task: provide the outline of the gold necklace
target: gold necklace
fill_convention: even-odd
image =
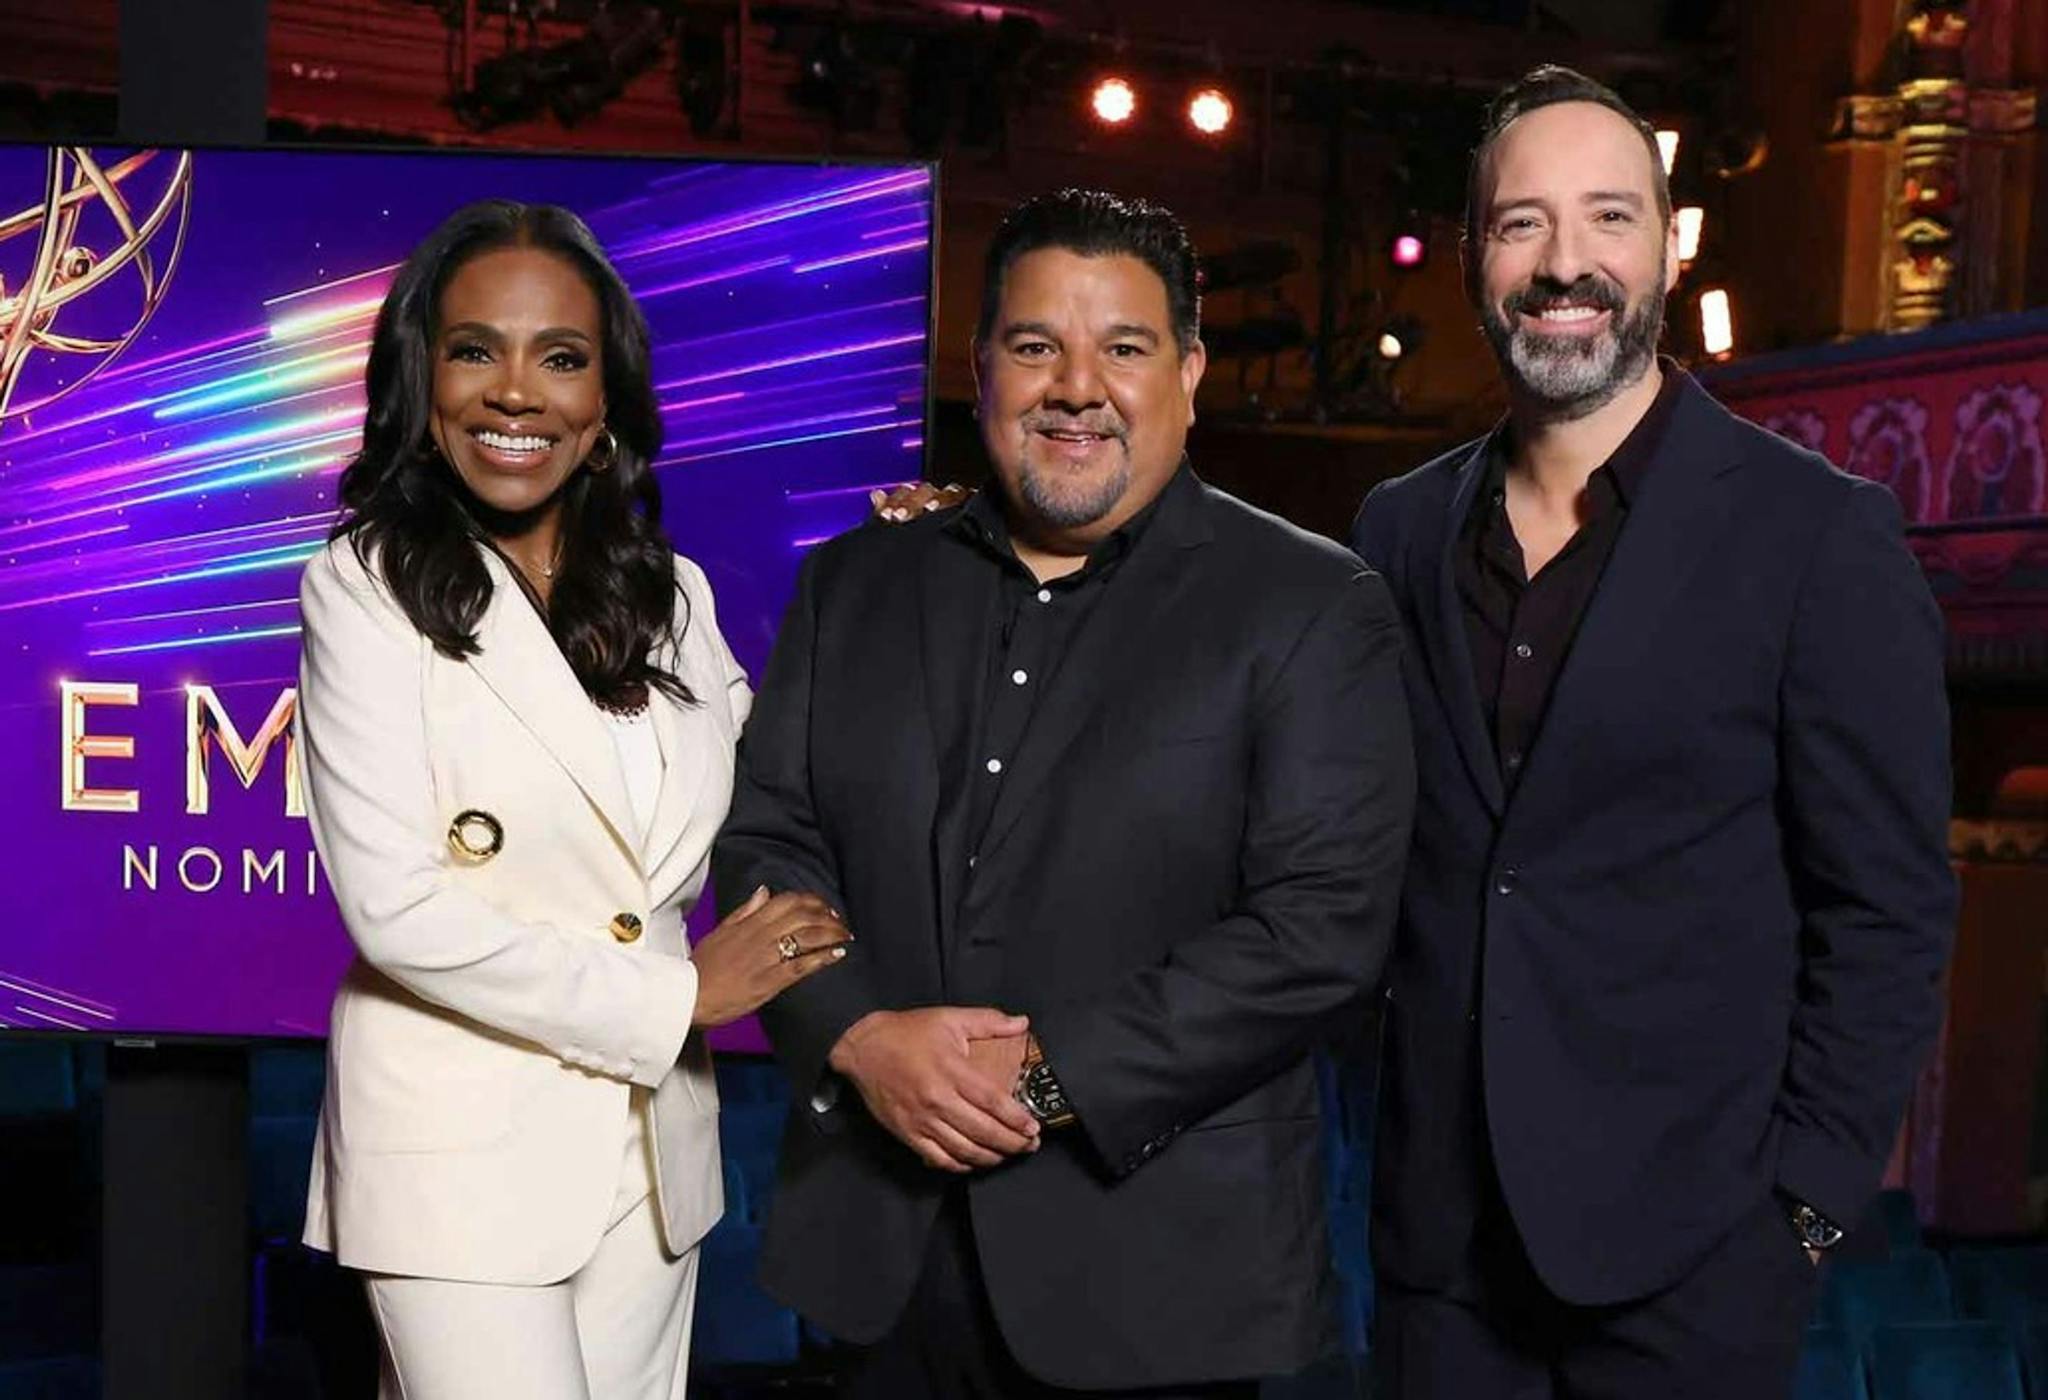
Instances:
[[[528,564],[522,560],[519,565],[531,575],[535,570],[544,579],[552,582],[560,566],[563,552],[564,541],[558,539],[551,561],[544,564]]]

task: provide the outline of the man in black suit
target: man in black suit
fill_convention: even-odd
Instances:
[[[1543,69],[1501,94],[1472,164],[1465,254],[1469,289],[1508,386],[1509,415],[1494,432],[1370,493],[1356,521],[1354,547],[1387,578],[1404,615],[1421,797],[1388,983],[1372,1231],[1381,1289],[1376,1345],[1381,1398],[1785,1396],[1814,1290],[1815,1262],[1872,1200],[1914,1070],[1932,1034],[1956,894],[1944,847],[1950,792],[1941,623],[1888,493],[1731,416],[1654,348],[1678,263],[1668,194],[1652,131],[1610,91],[1568,70]]]
[[[975,349],[980,421],[997,488],[955,510],[838,537],[808,560],[744,735],[734,807],[714,857],[722,901],[761,887],[818,892],[844,912],[856,939],[839,969],[773,1002],[763,1020],[796,1089],[764,1251],[764,1283],[835,1335],[868,1346],[849,1393],[898,1400],[1091,1394],[1253,1395],[1256,1377],[1299,1369],[1325,1343],[1328,1306],[1317,1096],[1308,1053],[1331,1017],[1378,983],[1413,803],[1412,751],[1400,692],[1398,623],[1383,584],[1346,552],[1204,486],[1182,459],[1202,362],[1193,251],[1172,215],[1142,202],[1070,190],[1013,210],[991,246]]]

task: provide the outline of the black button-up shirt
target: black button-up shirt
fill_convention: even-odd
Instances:
[[[984,607],[974,611],[983,619],[978,635],[946,639],[945,653],[980,676],[979,688],[961,686],[960,693],[979,696],[966,770],[940,774],[942,810],[964,801],[969,864],[992,815],[1001,785],[1039,701],[1087,617],[1157,511],[1159,498],[1098,544],[1078,571],[1041,583],[1015,555],[998,496],[988,490],[974,496],[947,527],[987,560]]]
[[[1486,447],[1485,477],[1461,532],[1453,564],[1474,672],[1505,788],[1513,789],[1536,737],[1555,682],[1624,524],[1628,508],[1652,464],[1677,401],[1683,371],[1666,362],[1660,392],[1634,430],[1588,481],[1584,522],[1565,546],[1532,580],[1526,572],[1523,553],[1504,500],[1510,442],[1507,424],[1496,430]]]

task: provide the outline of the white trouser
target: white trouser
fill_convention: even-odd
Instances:
[[[666,1253],[652,1189],[652,1161],[641,1122],[643,1106],[637,1089],[618,1193],[597,1252],[575,1275],[550,1286],[514,1286],[383,1275],[366,1275],[370,1304],[383,1343],[379,1400],[683,1400],[698,1261],[697,1247],[674,1259]]]

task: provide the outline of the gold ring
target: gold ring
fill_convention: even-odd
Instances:
[[[502,850],[504,839],[504,827],[493,815],[479,809],[467,809],[457,814],[451,823],[447,835],[448,844],[458,859],[471,864],[479,864],[489,860]]]
[[[802,947],[796,935],[792,933],[785,933],[778,938],[776,945],[780,960],[784,962],[793,961],[802,954]]]

